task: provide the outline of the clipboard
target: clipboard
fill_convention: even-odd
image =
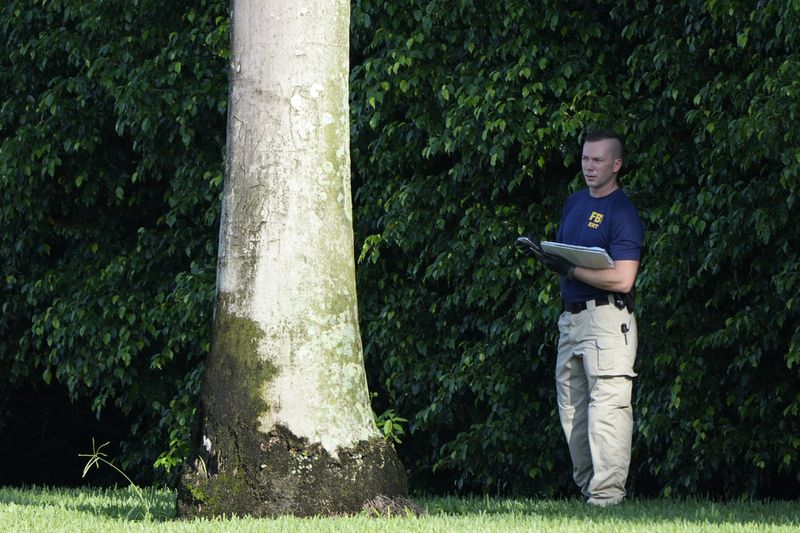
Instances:
[[[562,258],[577,266],[596,270],[614,268],[614,262],[605,250],[599,247],[588,247],[558,243],[549,241],[541,241],[541,246],[545,253],[557,256]]]

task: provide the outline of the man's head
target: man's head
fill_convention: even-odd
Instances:
[[[617,175],[622,165],[623,145],[619,136],[611,130],[602,130],[587,134],[584,140],[582,156],[582,169],[585,180],[592,196],[599,197],[605,196],[618,188]]]

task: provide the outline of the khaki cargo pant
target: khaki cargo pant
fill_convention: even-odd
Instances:
[[[563,312],[558,323],[560,333],[556,369],[556,387],[560,420],[567,440],[573,465],[573,477],[587,502],[601,505],[617,503],[626,495],[625,485],[629,470],[633,424],[631,401],[633,370],[637,347],[637,330],[635,317],[625,309],[619,310],[613,303],[597,306],[593,301],[587,303],[588,308],[580,313]],[[628,331],[623,333],[623,323]]]

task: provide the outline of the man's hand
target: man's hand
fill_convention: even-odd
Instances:
[[[521,237],[516,240],[516,245],[523,255],[534,258],[543,264],[546,268],[563,276],[567,276],[570,280],[574,278],[574,265],[559,257],[545,253],[539,240],[535,237],[530,235]]]
[[[516,238],[516,246],[524,256],[528,257],[536,257],[543,254],[540,242],[535,237],[529,236],[525,236]]]

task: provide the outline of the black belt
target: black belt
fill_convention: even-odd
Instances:
[[[565,302],[564,305],[566,311],[572,313],[579,313],[587,309],[587,302]],[[594,300],[595,306],[601,306],[610,304],[608,296],[595,298]]]

